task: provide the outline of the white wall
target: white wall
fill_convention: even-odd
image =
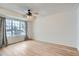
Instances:
[[[27,32],[28,38],[32,39],[33,37],[33,22],[32,21],[28,21],[27,24]]]
[[[33,31],[34,35],[34,39],[42,41],[54,43],[68,46],[75,47],[76,47],[76,11],[74,10],[68,10],[70,11],[65,11],[57,13],[53,15],[48,15],[50,16],[40,18],[35,21],[34,26],[34,33]]]
[[[79,51],[79,7],[78,5],[77,12],[77,47]]]

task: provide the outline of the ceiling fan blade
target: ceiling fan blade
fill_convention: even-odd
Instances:
[[[40,13],[36,12],[33,12],[33,14],[38,15]]]

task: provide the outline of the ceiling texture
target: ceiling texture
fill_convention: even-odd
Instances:
[[[64,4],[59,3],[55,4],[57,3],[8,3],[10,4],[6,3],[8,4],[4,3],[6,4],[1,3],[0,6],[0,8],[4,8],[4,9],[16,12],[22,15],[23,15],[28,11],[26,10],[31,9],[33,13],[36,12],[41,16],[44,16],[42,17],[46,16],[60,12],[70,10],[75,9],[79,4],[71,3],[70,4],[66,3],[68,4],[64,3],[66,4],[62,3]]]

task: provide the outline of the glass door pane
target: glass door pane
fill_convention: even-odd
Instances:
[[[25,22],[23,21],[16,20],[10,19],[6,19],[6,33],[8,41],[8,44],[14,43],[24,40],[26,34],[25,31]]]

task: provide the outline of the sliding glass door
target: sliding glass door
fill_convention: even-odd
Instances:
[[[8,18],[6,20],[6,32],[8,43],[8,44],[15,43],[21,41],[23,41],[25,37],[26,34],[25,23],[24,21],[16,20]]]

